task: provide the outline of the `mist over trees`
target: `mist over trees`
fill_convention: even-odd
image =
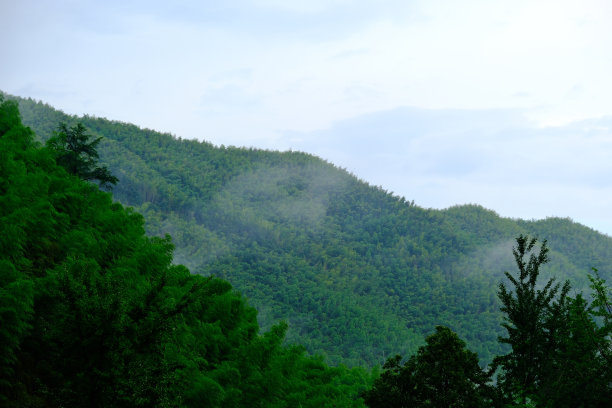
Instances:
[[[0,401],[3,406],[130,406],[296,406],[296,400],[304,406],[362,406],[356,396],[368,383],[368,374],[360,369],[330,368],[319,357],[308,357],[300,346],[282,346],[286,324],[280,323],[260,334],[255,311],[225,280],[191,274],[184,266],[171,264],[173,247],[169,238],[145,237],[142,216],[112,201],[111,195],[82,180],[83,173],[68,171],[56,162],[56,152],[37,143],[31,130],[21,125],[16,102],[0,100],[1,197],[0,307],[2,320],[0,327]]]
[[[545,278],[569,279],[576,290],[588,290],[586,271],[595,266],[608,281],[612,276],[612,239],[567,219],[554,218],[538,221],[509,220],[477,205],[456,206],[442,211],[421,208],[413,202],[366,184],[349,173],[311,155],[299,152],[279,152],[223,146],[179,138],[124,123],[88,116],[75,118],[33,100],[18,99],[24,122],[34,130],[38,140],[47,141],[63,122],[69,128],[81,122],[93,139],[104,137],[98,145],[99,163],[120,180],[113,188],[113,198],[144,215],[146,234],[162,237],[171,234],[175,245],[174,262],[185,265],[194,273],[226,279],[258,310],[258,322],[265,331],[282,319],[288,322],[287,341],[302,344],[310,353],[323,355],[328,363],[373,366],[383,364],[388,356],[414,354],[436,325],[443,325],[455,331],[486,365],[503,350],[496,337],[502,335],[500,303],[495,293],[504,271],[513,268],[512,249],[514,238],[522,234],[548,238],[551,249],[551,261],[543,273]]]
[[[6,406],[338,406],[565,406],[604,407],[611,392],[610,289],[602,276],[610,263],[611,240],[564,219],[529,222],[507,220],[477,206],[455,207],[443,212],[427,210],[368,185],[312,156],[212,146],[139,129],[131,125],[90,118],[80,123],[37,103],[23,103],[47,138],[22,125],[17,102],[1,99],[0,104],[0,399]],[[117,182],[113,197],[96,186]],[[539,243],[526,234],[549,236],[551,241]],[[112,199],[134,205],[144,216]],[[505,274],[491,274],[492,268],[510,270]],[[585,273],[595,264],[603,273]],[[176,261],[185,259],[194,274]],[[507,235],[518,236],[513,246]]]
[[[480,368],[476,354],[465,348],[465,344],[449,328],[438,326],[435,333],[426,338],[426,343],[402,365],[400,355],[389,359],[383,367],[384,371],[364,395],[366,405],[373,408],[382,407],[600,407],[608,407],[612,393],[612,371],[610,363],[612,358],[612,291],[598,275],[590,276],[593,301],[589,304],[579,292],[574,298],[568,296],[572,285],[567,281],[562,285],[551,278],[543,285],[539,281],[540,267],[548,262],[548,248],[545,240],[538,248],[536,239],[520,235],[513,250],[518,274],[506,272],[510,287],[500,282],[498,294],[503,306],[504,320],[502,324],[507,334],[499,338],[500,343],[510,345],[510,352],[494,358],[491,368],[486,370]],[[492,377],[495,373],[498,379],[493,384]]]

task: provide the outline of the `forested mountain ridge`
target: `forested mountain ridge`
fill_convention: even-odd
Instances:
[[[123,123],[90,117],[74,118],[36,101],[18,99],[24,123],[43,139],[49,138],[60,122],[82,122],[92,135],[104,137],[99,149],[101,160],[120,180],[113,192],[114,198],[144,214],[149,235],[171,233],[176,246],[175,261],[200,274],[218,276],[230,281],[258,309],[260,322],[265,328],[282,319],[289,322],[288,340],[305,345],[309,351],[325,354],[330,362],[379,364],[392,353],[412,354],[437,323],[451,327],[486,361],[499,351],[497,337],[501,332],[497,285],[503,278],[503,271],[514,268],[510,250],[514,238],[523,232],[549,240],[551,262],[547,272],[561,280],[569,278],[579,290],[586,286],[586,273],[594,266],[608,279],[612,270],[612,239],[566,219],[551,218],[540,222],[504,219],[477,205],[460,206],[441,211],[425,209],[364,182],[318,158],[300,152],[276,152],[230,147],[215,147],[209,143],[186,140]]]
[[[96,140],[84,135],[81,127],[62,127],[60,134],[44,146],[37,142],[31,129],[22,125],[17,104],[0,96],[0,407],[275,407],[364,407],[360,394],[367,389],[371,377],[362,368],[328,367],[320,357],[307,356],[302,346],[282,346],[286,324],[281,323],[260,335],[255,310],[224,280],[191,274],[184,266],[172,264],[173,247],[169,237],[146,237],[141,215],[115,201],[91,181],[114,183],[114,179],[97,160]]]

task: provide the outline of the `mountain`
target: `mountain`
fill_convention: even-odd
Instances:
[[[46,148],[36,141],[33,132],[22,124],[16,104],[0,99],[0,406],[5,407],[273,407],[364,407],[361,395],[372,381],[365,369],[327,366],[320,356],[309,356],[301,346],[282,345],[287,325],[283,322],[260,334],[256,311],[224,280],[191,274],[185,266],[172,264],[171,238],[146,237],[141,215],[112,200],[112,196],[86,180],[109,180],[105,171],[97,164],[95,142],[83,135],[79,126],[74,134],[71,127]]]
[[[61,121],[70,125],[81,121],[91,135],[104,137],[99,147],[100,159],[120,181],[113,191],[114,198],[144,214],[148,235],[171,234],[176,247],[175,260],[199,275],[214,275],[230,282],[258,311],[258,321],[265,330],[283,319],[289,323],[287,342],[303,344],[310,352],[323,354],[330,363],[377,365],[393,354],[411,355],[437,324],[452,328],[485,363],[501,350],[496,338],[502,333],[497,288],[505,270],[514,270],[511,248],[515,237],[524,233],[548,240],[551,261],[545,273],[560,280],[570,279],[575,289],[586,290],[588,272],[595,266],[608,281],[612,276],[612,238],[567,219],[553,218],[537,221],[506,219],[478,205],[457,206],[444,210],[426,209],[354,177],[350,173],[309,154],[219,146],[181,138],[128,124],[89,116],[73,117],[35,100],[18,98],[23,120],[43,140],[48,139]]]

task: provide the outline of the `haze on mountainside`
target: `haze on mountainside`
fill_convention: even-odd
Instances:
[[[501,334],[499,304],[494,293],[505,272],[513,269],[512,242],[521,233],[547,238],[551,249],[551,262],[543,276],[570,279],[576,291],[588,288],[587,271],[596,266],[607,279],[612,268],[612,239],[568,219],[552,218],[540,221],[526,221],[504,218],[480,206],[457,206],[443,211],[429,210],[366,183],[330,163],[301,152],[276,152],[242,148],[220,148],[208,143],[185,140],[127,124],[89,116],[72,117],[39,102],[18,98],[24,122],[43,140],[47,140],[62,121],[71,125],[81,121],[94,137],[101,137],[100,160],[119,180],[113,191],[114,198],[144,214],[147,232],[152,235],[171,234],[176,247],[174,262],[185,264],[194,273],[225,278],[258,309],[258,321],[265,330],[282,319],[290,323],[286,341],[302,344],[311,352],[323,354],[329,362],[353,365],[376,365],[392,352],[413,353],[435,324],[449,325],[486,363],[501,350],[496,337]]]
[[[612,61],[607,50],[612,49],[611,7],[608,1],[468,1],[432,0],[370,2],[363,0],[308,1],[244,0],[214,4],[210,2],[108,1],[45,2],[0,0],[0,22],[10,40],[1,43],[0,89],[16,95],[43,100],[67,112],[116,119],[221,145],[253,146],[277,150],[294,149],[316,154],[374,184],[426,207],[441,208],[468,203],[478,203],[505,216],[529,219],[551,216],[568,217],[605,233],[612,234],[612,192],[611,81]]]
[[[426,210],[365,183],[317,158],[306,154],[216,147],[104,119],[71,117],[35,101],[0,97],[0,212],[1,244],[0,404],[10,406],[158,406],[383,407],[399,406],[432,407],[606,407],[609,403],[611,377],[612,292],[595,269],[588,276],[592,301],[585,300],[580,280],[585,278],[585,263],[611,270],[612,239],[563,218],[530,223],[503,219],[479,206],[455,207],[446,211]],[[178,232],[180,245],[186,242],[200,253],[189,253],[191,260],[200,263],[194,273],[173,262],[172,237],[145,237],[141,214],[116,202],[89,180],[125,186],[113,196],[145,210],[149,230]],[[307,347],[324,355],[311,357],[287,335],[287,324],[281,321],[259,335],[261,320],[231,284],[213,275],[220,274],[245,288],[263,315],[287,317]],[[516,267],[500,283],[498,273],[510,248],[502,249],[508,234],[519,234],[512,249]],[[488,354],[495,353],[490,370],[479,367],[478,357],[454,330],[467,334],[471,344]],[[328,366],[325,361],[368,363],[386,360],[382,371]],[[45,142],[44,147],[21,121],[19,105]],[[546,242],[527,237],[525,233],[549,236],[559,252],[550,252]],[[387,359],[385,349],[406,353]],[[502,326],[496,345],[489,338]],[[222,245],[226,253],[209,253]],[[556,282],[567,277],[578,283]]]

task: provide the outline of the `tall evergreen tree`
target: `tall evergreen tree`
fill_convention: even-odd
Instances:
[[[504,283],[500,284],[498,293],[505,316],[503,326],[507,331],[507,337],[500,338],[500,342],[510,345],[512,350],[507,354],[494,359],[494,367],[502,367],[499,379],[499,384],[508,401],[519,403],[523,406],[530,403],[537,407],[607,407],[612,391],[612,373],[610,369],[610,336],[612,332],[609,317],[608,290],[601,278],[591,278],[594,300],[590,306],[580,293],[574,298],[567,296],[570,289],[569,281],[558,285],[550,278],[543,287],[538,281],[541,266],[548,262],[548,249],[545,242],[538,248],[536,239],[520,236],[513,251],[519,275],[505,274],[513,287],[511,291]]]
[[[494,367],[501,366],[503,369],[499,381],[506,395],[514,397],[520,395],[521,403],[526,403],[529,396],[537,395],[542,386],[546,369],[551,355],[557,346],[557,334],[564,317],[564,310],[567,294],[570,288],[569,281],[560,286],[552,277],[540,290],[538,280],[541,266],[548,262],[548,249],[546,240],[537,248],[537,239],[521,235],[516,240],[517,246],[512,250],[518,269],[518,276],[505,272],[506,276],[513,288],[509,290],[504,283],[500,283],[498,295],[502,303],[501,310],[505,315],[502,325],[507,331],[507,337],[500,337],[499,341],[512,347],[508,354],[494,358]]]
[[[101,137],[95,138],[86,133],[86,128],[80,123],[69,128],[65,123],[61,123],[58,128],[53,137],[47,141],[47,145],[51,150],[55,152],[57,163],[63,167],[70,173],[76,175],[85,181],[97,180],[102,187],[116,184],[118,180],[105,166],[98,166],[98,161],[99,157],[97,147],[102,139]]]

